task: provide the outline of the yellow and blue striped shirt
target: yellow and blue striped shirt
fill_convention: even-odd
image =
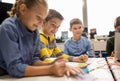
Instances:
[[[53,36],[49,36],[45,35],[42,31],[38,31],[40,32],[40,42],[41,40],[40,44],[41,42],[40,56],[41,59],[47,62],[51,62],[51,60],[49,58],[53,56],[54,57],[63,56],[64,58],[70,60],[68,61],[72,61],[73,57],[63,53],[57,46],[56,44],[55,37]]]

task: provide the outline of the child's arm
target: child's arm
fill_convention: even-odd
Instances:
[[[54,75],[59,76],[64,76],[66,73],[67,76],[74,75],[81,73],[84,74],[84,73],[81,68],[77,67],[73,67],[68,65],[66,65],[66,60],[62,58],[64,57],[58,57],[58,58],[54,60],[54,61],[47,65],[44,65],[44,62],[42,65],[44,66],[28,66],[26,67],[24,76],[29,76],[44,75],[52,75],[50,74]]]
[[[24,76],[32,76],[45,75],[51,75],[60,76],[64,76],[64,75],[66,71],[66,64],[65,66],[66,61],[62,58],[59,58],[57,59],[53,62],[49,64],[45,64],[39,61],[37,61],[37,64],[43,65],[41,66],[26,66],[24,73]],[[35,62],[34,64],[36,64]],[[39,62],[41,63],[38,63]]]

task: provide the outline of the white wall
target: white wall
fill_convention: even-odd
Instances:
[[[100,35],[104,35],[109,34],[109,31],[113,31],[114,30],[113,23],[115,18],[120,15],[120,9],[119,11],[120,6],[119,3],[120,5],[120,0],[87,0],[88,4],[87,2],[88,6],[87,4],[88,10],[87,8],[88,12],[88,30],[92,28],[96,28],[97,30],[97,34]],[[69,31],[69,21],[73,18],[76,17],[80,18],[82,20],[83,16],[82,18],[82,0],[47,0],[48,2],[49,8],[51,8],[55,9],[61,13],[64,17],[65,19],[62,24],[57,33],[56,36],[61,36],[61,31]],[[14,3],[16,1],[14,0],[1,0],[4,2]],[[73,35],[69,32],[68,33],[70,38]]]
[[[120,16],[120,9],[119,11],[120,5],[120,0],[87,0],[88,4],[88,25],[89,29],[94,28],[98,29],[97,30],[98,35],[104,35],[109,34],[109,31],[112,30],[113,32],[114,28],[114,19],[118,16]]]

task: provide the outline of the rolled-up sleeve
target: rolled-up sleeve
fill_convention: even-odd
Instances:
[[[24,72],[27,65],[23,63],[23,61],[20,50],[19,51],[19,46],[17,42],[18,40],[16,39],[18,39],[16,35],[13,30],[8,28],[9,29],[7,29],[3,27],[0,29],[0,50],[6,65],[6,69],[9,74],[16,77],[20,77],[24,76]]]
[[[40,32],[36,32],[37,34],[37,35],[34,46],[33,50],[34,49],[33,53],[34,55],[33,54],[32,64],[37,61],[40,60],[40,41],[39,36],[40,38],[39,33]]]

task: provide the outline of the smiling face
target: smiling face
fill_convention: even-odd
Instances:
[[[48,21],[45,21],[43,27],[43,31],[46,35],[51,36],[55,35],[55,34],[58,30],[58,29],[60,26],[63,20],[62,20],[58,18],[53,18]]]
[[[43,20],[46,18],[48,9],[46,9],[48,8],[43,5],[37,6],[36,6],[30,9],[27,8],[25,4],[21,4],[19,12],[20,12],[20,14],[19,18],[22,23],[28,30],[33,31],[37,29],[37,27],[42,25],[43,24]]]
[[[80,37],[82,33],[84,28],[83,27],[81,24],[73,24],[70,28],[70,30],[73,34],[74,37]]]

